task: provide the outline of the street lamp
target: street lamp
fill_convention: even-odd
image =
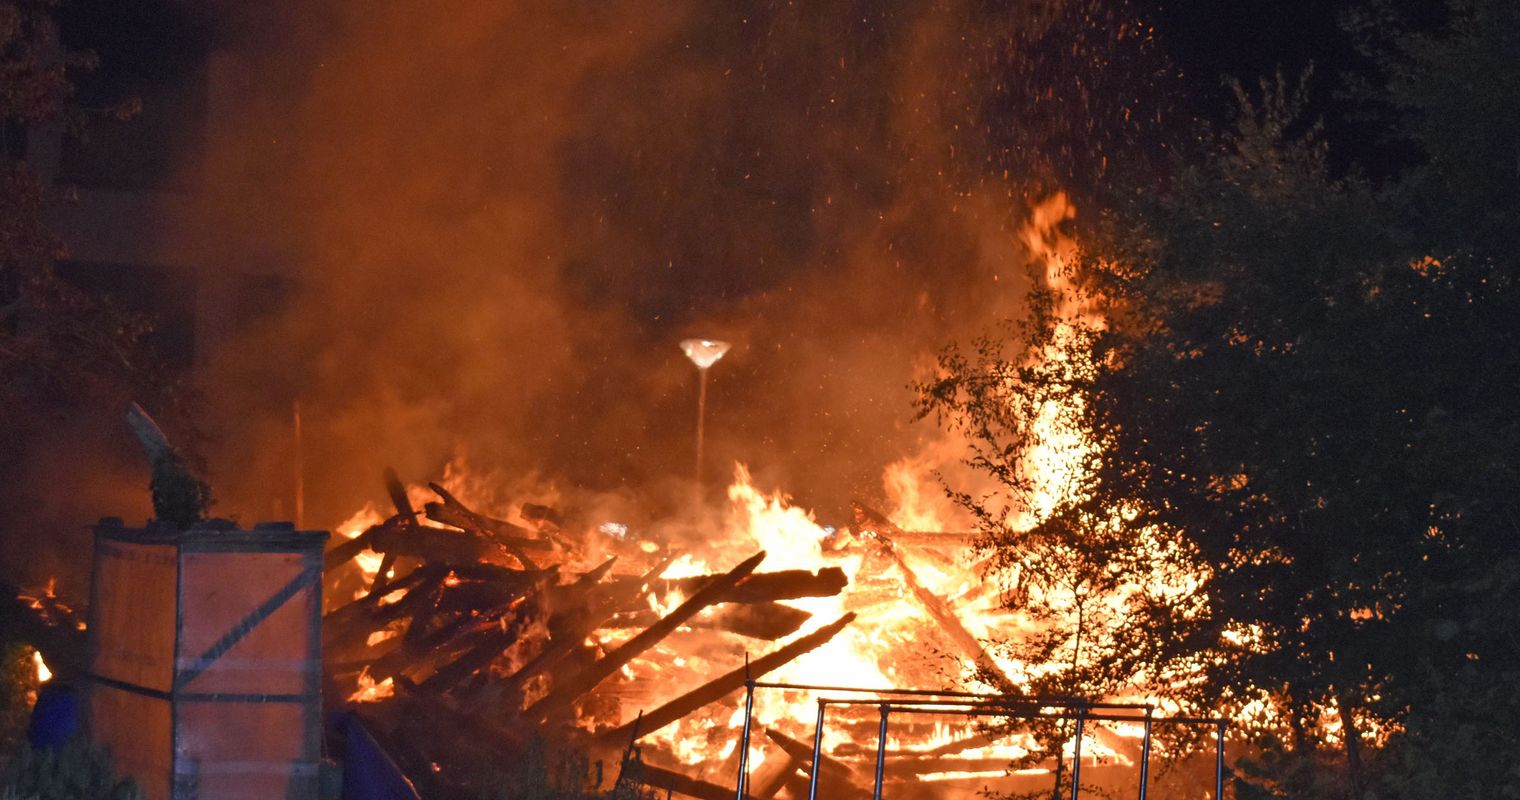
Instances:
[[[704,426],[707,389],[707,377],[709,368],[724,356],[731,346],[729,342],[707,339],[685,339],[680,342],[681,349],[698,369],[700,374],[700,381],[696,436],[696,462],[695,477],[697,489],[700,494],[702,482],[704,443]]]

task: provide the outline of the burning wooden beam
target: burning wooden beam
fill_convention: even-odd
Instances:
[[[383,474],[383,479],[389,496],[398,514],[397,526],[393,530],[398,534],[417,527],[418,522],[416,512],[412,507],[404,487],[393,468],[386,467]],[[373,580],[367,600],[376,601],[382,596],[381,590],[389,581],[389,575],[394,566],[398,554],[394,548],[386,548],[383,553],[382,560]],[[378,532],[371,536],[371,548],[376,549],[373,543],[379,536]]]
[[[820,752],[819,796],[852,800],[870,797],[870,793],[859,787],[860,777],[852,767],[828,755]],[[810,776],[813,769],[812,747],[772,729],[766,729],[766,737],[782,748],[789,758],[797,760],[805,773]],[[802,797],[806,794],[807,785],[805,780],[801,785]]]
[[[750,778],[747,796],[756,800],[771,800],[791,778],[796,775],[807,761],[789,752],[784,752],[780,758],[772,757],[767,758],[760,768]]]
[[[977,534],[973,532],[906,531],[895,524],[884,514],[855,500],[852,504],[855,530],[874,531],[890,535],[900,545],[931,548],[946,547],[961,549],[971,546],[976,540]]]
[[[381,599],[393,593],[406,591],[397,602],[377,604],[366,595],[327,614],[323,619],[323,635],[324,649],[329,658],[342,662],[350,651],[364,646],[372,634],[383,629],[392,621],[406,617],[433,598],[433,592],[445,579],[448,570],[434,565],[424,565],[391,582],[389,590]]]
[[[482,515],[470,509],[437,483],[429,483],[429,487],[442,499],[443,503],[429,503],[424,506],[429,519],[466,530],[472,530],[495,542],[523,564],[529,570],[538,568],[527,554],[527,550],[552,550],[552,543],[532,536],[532,532],[514,524]]]
[[[640,737],[667,725],[708,704],[716,701],[744,686],[748,678],[758,678],[770,672],[829,641],[855,619],[854,613],[847,613],[839,619],[776,650],[742,667],[725,674],[665,704],[643,716],[637,731]],[[614,729],[605,735],[609,740],[620,741],[633,734],[631,724]]]
[[[400,526],[384,526],[375,530],[370,539],[370,548],[386,555],[394,564],[394,557],[407,556],[431,561],[461,563],[480,562],[509,565],[515,562],[505,559],[521,560],[495,543],[458,530],[428,527],[409,528]],[[384,571],[376,574],[376,586],[383,589],[380,578]],[[536,565],[526,568],[531,571],[539,570]]]
[[[783,638],[798,630],[812,616],[809,612],[772,602],[763,603],[731,605],[714,608],[713,613],[693,619],[690,627],[721,630],[752,638],[773,641]],[[658,618],[652,610],[621,613],[607,622],[607,627],[623,628],[648,626]]]
[[[611,569],[617,559],[612,557],[568,586],[555,586],[549,582],[540,582],[533,592],[517,598],[501,614],[487,614],[482,618],[487,626],[484,636],[463,655],[453,662],[441,668],[419,686],[420,690],[438,692],[450,689],[487,666],[518,642],[520,632],[528,622],[543,611],[545,606],[565,604],[579,608],[588,603],[591,590]],[[498,624],[491,624],[494,617]]]
[[[753,574],[734,589],[725,602],[734,603],[759,603],[807,597],[821,597],[837,595],[848,585],[848,579],[841,568],[829,567],[814,572],[803,570],[788,570]],[[655,588],[664,595],[677,590],[689,595],[718,577],[709,575],[671,579]]]
[[[791,738],[778,731],[768,728],[765,732],[766,736],[790,756],[801,759],[801,767],[810,773],[812,769],[812,749],[810,745]],[[821,777],[832,777],[852,783],[858,777],[854,770],[846,764],[824,753],[820,753],[820,763]]]
[[[647,786],[703,800],[733,800],[735,794],[734,790],[705,781],[689,777],[683,774],[649,764],[645,763],[630,768],[636,770],[637,780]]]
[[[945,635],[994,685],[1001,693],[1018,694],[1018,688],[986,652],[979,640],[967,630],[952,607],[943,599],[925,587],[894,545],[893,540],[879,530],[868,528],[877,539],[883,551],[889,556],[898,568],[913,597],[936,621]],[[857,525],[898,530],[880,514],[858,503],[853,503]]]
[[[479,642],[462,656],[436,671],[418,686],[420,691],[435,694],[447,691],[487,666],[518,640],[519,633],[532,617],[532,613],[524,608],[530,600],[524,596],[513,608],[514,613],[502,618],[501,626],[489,628]]]
[[[356,536],[342,540],[325,552],[324,557],[324,571],[330,571],[347,563],[365,550],[370,548],[370,542],[373,536],[373,531],[378,526],[371,526]],[[392,524],[388,521],[380,523],[380,525]]]
[[[674,559],[666,558],[645,573],[638,583],[622,583],[586,608],[582,613],[550,619],[550,639],[540,652],[515,672],[504,680],[483,688],[478,699],[491,705],[503,697],[518,698],[528,681],[552,668],[573,652],[575,648],[606,621],[616,609],[647,591],[655,576],[667,569]]]
[[[597,661],[580,674],[561,683],[527,711],[545,718],[555,715],[567,708],[573,700],[593,688],[629,661],[657,643],[707,606],[720,601],[744,578],[752,573],[766,555],[761,551],[700,590],[670,613]]]

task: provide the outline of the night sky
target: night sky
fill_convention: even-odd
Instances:
[[[1351,0],[1135,0],[1142,17],[1152,21],[1163,49],[1177,65],[1193,114],[1216,121],[1228,115],[1233,99],[1224,84],[1225,76],[1235,77],[1248,87],[1280,70],[1290,80],[1312,67],[1314,72],[1310,85],[1310,116],[1324,122],[1334,165],[1343,169],[1352,161],[1374,175],[1385,174],[1409,157],[1407,152],[1381,139],[1377,123],[1360,119],[1356,108],[1342,96],[1342,77],[1349,75],[1377,81],[1376,71],[1343,25],[1348,14],[1373,4]],[[1443,4],[1424,0],[1397,0],[1381,4],[1395,10],[1412,28],[1427,29],[1440,24],[1444,16]]]
[[[1161,52],[1174,64],[1185,92],[1179,103],[1188,113],[1215,121],[1229,113],[1231,98],[1223,83],[1226,76],[1238,78],[1248,85],[1279,70],[1292,79],[1312,64],[1316,74],[1311,84],[1314,115],[1326,122],[1332,142],[1343,150],[1337,156],[1378,165],[1378,160],[1397,156],[1377,147],[1375,130],[1348,118],[1349,105],[1336,96],[1343,73],[1376,77],[1342,24],[1348,12],[1371,5],[1357,0],[1120,0],[1094,3],[1095,7],[1112,6],[1118,15],[1147,22],[1155,29]],[[74,0],[64,5],[62,17],[66,42],[100,54],[104,67],[99,74],[81,78],[81,94],[90,101],[130,93],[153,92],[153,84],[173,80],[215,37],[237,38],[241,33],[223,29],[174,2],[117,3],[106,0]],[[1379,0],[1416,27],[1430,27],[1442,21],[1441,4],[1420,0]],[[147,109],[150,124],[156,112]]]

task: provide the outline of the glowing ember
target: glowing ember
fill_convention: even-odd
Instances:
[[[365,702],[372,702],[393,696],[393,679],[389,677],[377,683],[370,675],[367,668],[358,675],[357,682],[357,691],[348,697],[348,701],[356,703]]]
[[[32,655],[32,659],[34,664],[36,679],[39,683],[46,683],[54,676],[51,670],[46,664],[40,651],[33,650]]]

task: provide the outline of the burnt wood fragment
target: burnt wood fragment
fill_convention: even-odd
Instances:
[[[760,677],[829,641],[855,618],[854,613],[848,613],[837,620],[778,649],[748,664],[723,675],[665,704],[644,716],[639,729],[641,736],[661,728],[708,704],[716,701],[744,686],[747,679]],[[607,736],[619,739],[628,735],[627,726],[611,731]]]
[[[691,621],[689,626],[695,629],[722,630],[751,638],[773,641],[783,638],[798,630],[811,616],[810,612],[777,603],[768,602],[751,604],[728,604],[717,607]],[[642,628],[657,620],[656,611],[646,610],[621,613],[607,622],[605,626],[615,628]]]
[[[626,663],[653,646],[707,606],[720,601],[744,578],[752,573],[766,555],[763,551],[742,562],[727,573],[705,586],[663,618],[604,656],[583,672],[557,685],[550,693],[529,709],[530,714],[548,717],[564,710],[577,697],[590,690]]]
[[[917,575],[896,547],[893,540],[881,530],[896,531],[896,527],[878,513],[858,503],[853,503],[856,520],[860,526],[875,525],[879,530],[870,531],[880,545],[880,550],[890,557],[902,575],[912,595],[919,604],[939,624],[939,629],[994,685],[1002,693],[1017,694],[1019,690],[987,653],[978,639],[969,632],[949,604],[922,584]]]
[[[737,586],[729,595],[725,602],[736,603],[760,603],[797,598],[833,596],[839,594],[849,582],[841,568],[829,567],[814,572],[805,570],[788,570],[773,572],[755,573]],[[656,584],[656,590],[661,596],[675,590],[688,595],[714,580],[718,576],[709,575],[672,579]]]
[[[488,688],[492,694],[498,697],[516,698],[522,693],[528,681],[557,665],[610,617],[614,611],[646,593],[657,575],[668,568],[673,559],[667,558],[654,566],[638,581],[622,583],[578,616],[561,617],[557,626],[551,621],[550,640],[540,652],[509,677]]]
[[[734,790],[705,781],[689,777],[680,773],[645,763],[629,769],[641,783],[654,788],[704,800],[734,800]]]

